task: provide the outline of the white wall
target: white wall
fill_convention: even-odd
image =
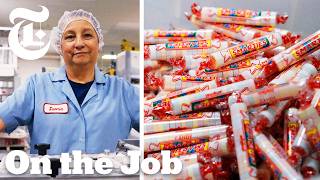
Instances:
[[[289,18],[286,24],[278,27],[287,29],[297,33],[301,33],[304,37],[320,29],[320,0],[248,0],[196,0],[198,1],[190,0],[163,0],[159,1],[153,0],[144,0],[144,21],[145,29],[156,28],[168,29],[170,24],[174,25],[177,28],[183,28],[194,29],[191,23],[188,22],[184,16],[184,12],[191,12],[190,9],[192,2],[197,2],[201,6],[210,6],[230,8],[252,9],[257,11],[262,10],[266,10],[275,11],[288,14]]]
[[[25,83],[29,76],[30,76],[36,73],[41,73],[42,71],[42,67],[60,67],[60,59],[56,58],[48,58],[44,57],[44,58],[38,60],[30,61],[26,60],[18,59],[16,76],[15,77],[15,89],[24,83]]]

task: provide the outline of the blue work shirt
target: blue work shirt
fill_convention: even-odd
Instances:
[[[66,75],[65,67],[64,66],[54,73],[46,73],[33,75],[26,84],[18,89],[0,105],[0,116],[4,121],[6,132],[10,133],[18,126],[27,125],[30,133],[30,153],[38,153],[34,148],[34,144],[47,143],[51,146],[47,154],[60,154],[64,152],[70,152],[73,150],[80,150],[87,153],[100,153],[108,149],[114,152],[118,140],[127,138],[132,127],[139,130],[139,95],[138,90],[128,83],[120,78],[103,75],[96,66],[95,69],[95,79],[86,96],[81,106],[79,104],[70,85]]]

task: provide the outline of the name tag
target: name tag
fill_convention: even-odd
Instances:
[[[45,103],[43,109],[44,113],[47,114],[67,114],[69,110],[68,108],[68,104],[66,103],[59,104],[55,104]]]

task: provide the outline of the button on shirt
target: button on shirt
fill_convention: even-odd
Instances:
[[[6,127],[5,131],[9,133],[13,131],[17,126],[27,125],[30,133],[30,153],[38,153],[34,148],[34,144],[45,143],[51,144],[48,154],[60,154],[64,152],[70,152],[73,150],[80,150],[87,153],[100,153],[107,149],[114,151],[118,140],[127,138],[132,127],[139,130],[139,97],[138,90],[128,83],[120,78],[103,75],[96,66],[95,69],[95,79],[88,92],[83,102],[80,106],[67,78],[65,70],[65,67],[61,67],[56,73],[46,73],[33,75],[26,84],[18,89],[0,105],[0,116],[4,121]]]

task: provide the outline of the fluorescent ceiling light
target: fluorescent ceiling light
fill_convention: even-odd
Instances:
[[[11,48],[9,47],[0,47],[0,50],[11,50]]]
[[[117,59],[117,55],[105,54],[102,56],[102,59],[112,59],[110,60],[114,59]]]
[[[12,27],[4,27],[0,26],[0,30],[4,30],[8,31],[12,29]]]

